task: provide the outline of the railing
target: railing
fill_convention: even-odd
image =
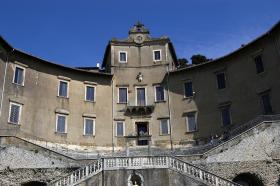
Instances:
[[[278,121],[280,120],[280,114],[276,115],[262,115],[258,116],[250,121],[238,126],[233,128],[234,129],[229,130],[229,137],[231,138],[246,131],[247,130],[254,127],[263,122]]]
[[[157,168],[169,168],[169,157],[165,156],[159,157],[154,157],[150,156],[152,157],[126,157],[108,158],[104,158],[104,170],[108,170],[125,169],[138,169]]]
[[[90,164],[75,171],[69,175],[53,182],[49,185],[60,186],[72,186],[76,185],[89,178],[105,170],[134,169],[153,169],[157,168],[164,169],[169,169],[173,170],[197,180],[208,185],[215,186],[239,186],[239,184],[232,182],[200,168],[196,166],[173,157],[167,156],[147,156],[143,157],[121,157],[103,158],[96,161]]]
[[[102,159],[98,159],[100,160],[97,160],[88,165],[81,168],[62,178],[51,183],[50,185],[59,186],[72,186],[76,185],[80,183],[86,179],[99,173],[103,170],[103,163]]]
[[[171,157],[170,159],[170,163],[169,168],[183,174],[187,175],[208,185],[215,186],[239,186],[239,184],[232,182],[216,175],[200,168],[196,166],[181,160],[176,158]]]

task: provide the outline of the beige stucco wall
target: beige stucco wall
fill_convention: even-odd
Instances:
[[[169,117],[168,98],[168,94],[166,81],[164,80],[168,67],[173,61],[167,44],[150,45],[138,47],[136,46],[122,46],[114,45],[110,47],[114,56],[111,59],[111,63],[115,66],[111,69],[114,73],[114,84],[112,85],[114,88],[114,120],[123,119],[125,123],[125,135],[136,134],[136,126],[135,122],[149,122],[149,133],[152,137],[151,145],[159,144],[162,140],[166,146],[169,142],[169,135],[160,135],[160,122],[159,118],[165,117]],[[137,116],[126,115],[125,112],[127,105],[136,106],[136,87],[146,87],[146,93],[147,105],[154,105],[154,112],[149,116],[145,116],[141,115]],[[118,104],[118,87],[128,87],[128,104]],[[165,102],[155,102],[155,86],[160,84],[165,87]],[[158,62],[153,62],[153,50],[161,50],[161,54],[162,60]],[[119,63],[119,51],[127,51],[127,63]],[[125,139],[116,136],[115,141],[117,146],[125,144]],[[136,77],[140,72],[143,76],[143,81],[139,82]]]
[[[21,56],[15,56],[8,64],[5,91],[5,95],[3,105],[3,114],[1,118],[1,128],[20,128],[20,134],[29,137],[33,137],[53,142],[64,143],[71,143],[83,145],[96,145],[98,140],[98,145],[103,146],[111,146],[112,121],[111,116],[111,105],[112,95],[110,83],[111,83],[111,76],[97,75],[85,72],[80,72],[59,67],[50,64],[32,60],[31,58],[25,58]],[[19,126],[7,123],[9,112],[9,101],[17,102],[23,104],[21,117]],[[62,134],[55,133],[56,119],[56,109],[63,109],[69,111],[67,118],[67,134]],[[83,114],[91,114],[96,115],[95,128],[96,136],[83,136]],[[25,67],[25,81],[24,86],[19,86],[12,83],[15,66],[15,60],[23,64],[19,66]],[[58,88],[59,76],[70,78],[69,85],[69,98],[61,98],[57,96]],[[96,102],[84,102],[85,90],[85,81],[96,83]],[[103,116],[106,112],[106,117]]]
[[[262,114],[262,107],[259,93],[270,89],[270,94],[271,102],[274,113],[279,113],[280,109],[279,105],[280,101],[278,94],[280,90],[280,84],[277,80],[280,72],[280,57],[276,52],[274,35],[264,38],[230,56],[213,63],[177,72],[171,74],[170,79],[170,87],[172,119],[172,129],[173,133],[172,137],[177,143],[184,139],[201,138],[217,134],[221,134],[223,129],[221,122],[221,117],[219,105],[226,102],[231,102],[231,111],[232,125],[239,125],[252,119],[258,115]],[[186,133],[185,113],[196,110],[197,116],[198,132]],[[193,81],[193,86],[195,93],[195,97],[188,99],[184,99],[184,95],[183,84],[187,80]],[[226,74],[226,88],[221,90],[217,89],[216,71],[224,71]],[[255,54],[262,54],[265,72],[257,75],[254,59]]]

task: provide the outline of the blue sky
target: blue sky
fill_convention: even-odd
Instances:
[[[189,58],[194,54],[200,53],[205,55],[210,58],[216,58],[224,55],[236,49],[252,40],[270,29],[276,22],[280,20],[280,0],[274,0],[174,0],[170,1],[164,0],[145,0],[137,1],[121,0],[117,1],[109,0],[33,0],[10,0],[8,1],[0,0],[1,11],[0,12],[0,33],[10,44],[16,48],[44,59],[69,66],[95,66],[97,62],[102,61],[106,46],[109,40],[114,37],[119,38],[126,38],[128,34],[128,30],[139,20],[145,24],[150,30],[152,36],[157,37],[164,35],[170,37],[174,45],[179,58]]]

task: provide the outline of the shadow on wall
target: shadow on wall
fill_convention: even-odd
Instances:
[[[47,186],[47,184],[43,182],[35,181],[32,181],[28,182],[21,184],[23,186]]]
[[[235,182],[243,186],[264,186],[264,185],[260,179],[256,174],[247,173],[243,173],[238,175],[233,179],[233,182]]]

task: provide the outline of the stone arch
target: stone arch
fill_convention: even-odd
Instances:
[[[262,181],[259,177],[258,175],[250,173],[240,173],[242,174],[238,174],[233,180],[234,182],[238,183],[243,186],[264,186],[263,182]]]
[[[46,186],[48,185],[44,182],[36,181],[28,181],[30,182],[22,183],[21,186]]]
[[[134,171],[133,172],[133,173],[129,175],[128,180],[128,186],[134,186],[135,184],[139,186],[144,186],[144,179],[142,175],[141,174]]]

